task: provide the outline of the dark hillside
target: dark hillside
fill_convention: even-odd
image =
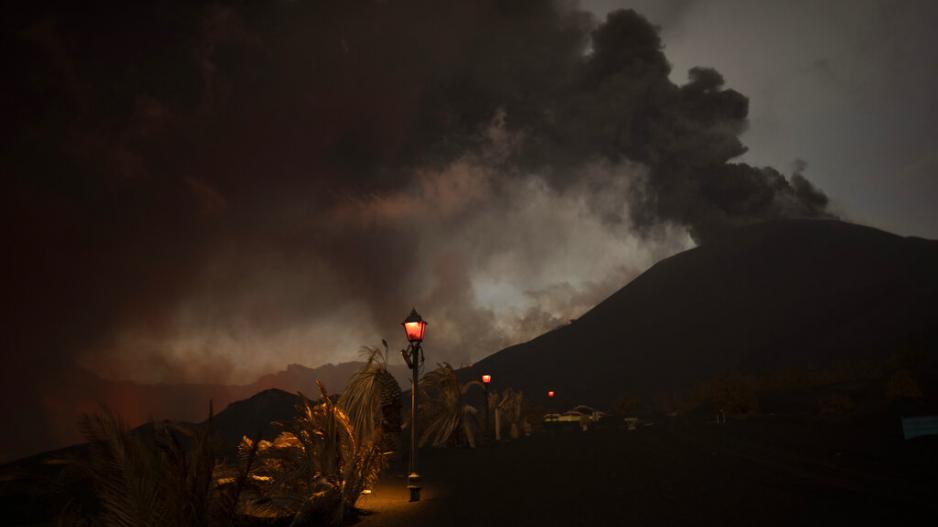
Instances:
[[[546,389],[558,390],[554,404],[565,407],[578,403],[607,405],[627,391],[648,395],[685,388],[693,383],[727,373],[768,373],[788,368],[824,368],[841,362],[882,361],[898,353],[935,351],[938,340],[938,242],[914,238],[904,238],[867,227],[836,221],[789,220],[768,222],[739,229],[734,236],[681,253],[659,263],[569,325],[501,351],[475,364],[464,375],[492,372],[503,386],[521,388],[532,398],[546,400]]]

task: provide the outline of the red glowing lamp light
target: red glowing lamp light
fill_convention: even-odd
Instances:
[[[553,390],[549,390],[546,395],[550,398],[554,398],[556,394],[557,393]]]
[[[483,384],[487,384],[491,383],[492,379],[492,376],[488,374],[484,374],[481,378]]]
[[[422,342],[427,324],[417,312],[413,308],[411,313],[402,323],[406,334],[407,340],[412,343],[418,343]]]

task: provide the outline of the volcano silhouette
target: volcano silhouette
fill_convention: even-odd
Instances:
[[[527,397],[546,404],[546,390],[557,390],[554,403],[608,405],[625,392],[648,395],[680,389],[722,374],[771,372],[786,368],[811,369],[865,360],[880,361],[899,352],[934,352],[938,345],[938,241],[896,236],[873,228],[832,220],[782,220],[746,226],[719,240],[678,254],[660,262],[576,320],[532,340],[494,353],[461,373],[468,378],[484,373],[493,374],[500,385],[524,390]]]

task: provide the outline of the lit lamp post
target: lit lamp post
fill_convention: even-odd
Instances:
[[[411,313],[402,323],[407,339],[410,344],[408,348],[401,351],[403,357],[407,365],[412,371],[413,377],[411,395],[411,447],[409,463],[408,486],[410,493],[410,502],[420,501],[420,477],[417,472],[417,423],[416,416],[419,370],[424,361],[421,345],[427,324],[413,308]]]
[[[489,385],[492,381],[492,376],[489,374],[483,374],[481,378],[484,390],[484,418],[485,422],[484,439],[487,443],[489,439],[489,429],[490,425],[489,416],[489,398],[488,389]]]
[[[550,401],[547,406],[548,412],[550,414],[554,414],[554,407],[551,403],[556,396],[556,392],[552,389],[547,391],[547,396]],[[559,418],[553,417],[550,422],[545,420],[545,425],[548,429],[555,432],[559,423]],[[547,423],[551,423],[549,427],[547,427]]]
[[[552,402],[556,395],[555,391],[551,389],[547,391],[547,396]],[[549,404],[548,406],[550,411],[553,412],[554,408],[553,404]],[[552,428],[556,429],[556,425],[558,425],[560,421],[556,422],[555,421],[555,426]]]

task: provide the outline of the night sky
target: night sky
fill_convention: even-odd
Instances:
[[[937,11],[934,2],[745,2],[741,0],[637,2],[456,1],[282,1],[121,3],[20,2],[3,16],[2,161],[4,180],[5,397],[32,398],[57,373],[87,370],[99,376],[143,382],[247,382],[290,363],[315,364],[355,359],[360,345],[402,344],[399,323],[414,305],[430,322],[426,349],[434,361],[469,362],[573,319],[661,258],[724,235],[735,226],[769,218],[839,217],[907,234],[938,238],[936,168],[938,47],[932,44]]]

